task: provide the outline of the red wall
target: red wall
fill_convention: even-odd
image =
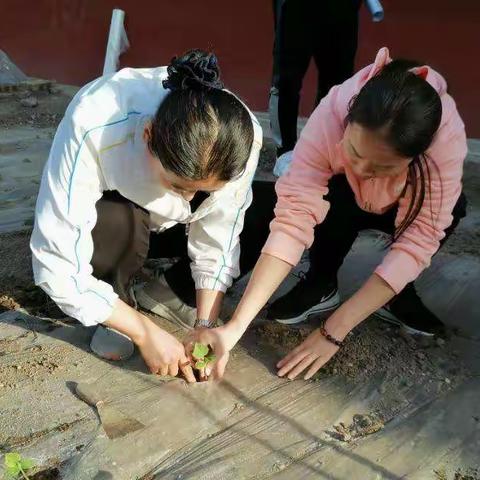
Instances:
[[[101,74],[106,42],[112,9],[118,7],[127,11],[127,30],[132,47],[122,58],[122,65],[139,66],[151,66],[167,63],[172,56],[192,47],[214,49],[219,56],[225,82],[233,90],[237,91],[255,110],[266,110],[271,68],[272,26],[271,0],[222,1],[218,0],[35,0],[2,0],[0,22],[0,47],[28,74],[74,84],[81,84]],[[449,81],[451,91],[458,104],[470,137],[480,137],[480,96],[477,89],[480,84],[479,50],[480,0],[383,0],[386,16],[384,22],[373,24],[366,9],[362,7],[359,48],[357,59],[358,67],[371,62],[377,50],[383,46],[389,46],[392,55],[424,60],[442,72]],[[315,73],[312,68],[307,76],[302,104],[302,113],[308,116],[314,95]]]

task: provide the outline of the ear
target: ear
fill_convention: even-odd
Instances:
[[[152,123],[151,121],[147,121],[144,127],[143,136],[145,143],[147,143],[150,141],[151,135]]]
[[[413,67],[415,68],[410,69],[410,71],[424,80],[426,80],[429,72],[429,67],[425,65],[426,66]]]

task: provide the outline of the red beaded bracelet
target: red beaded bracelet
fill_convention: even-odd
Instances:
[[[344,346],[344,342],[337,339],[330,335],[326,330],[324,325],[323,324],[320,328],[320,332],[322,336],[323,336],[330,342],[334,344],[339,347],[340,347]]]

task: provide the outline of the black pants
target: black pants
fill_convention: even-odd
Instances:
[[[318,78],[316,104],[326,95],[332,86],[340,84],[353,75],[354,69],[354,60],[357,47],[358,27],[358,14],[361,0],[273,0],[275,23],[275,37],[273,57],[273,74],[270,104],[270,113],[272,128],[275,140],[280,144],[277,153],[280,154],[293,149],[297,139],[297,120],[302,83],[312,56],[318,70]]]
[[[393,235],[395,228],[394,222],[398,211],[398,206],[393,207],[383,214],[375,214],[364,211],[357,204],[353,192],[344,174],[332,177],[329,183],[329,194],[324,198],[330,202],[330,209],[323,223],[315,227],[315,239],[310,251],[310,269],[307,276],[309,280],[321,283],[328,284],[336,282],[338,271],[355,240],[361,230],[370,229],[379,230]],[[445,231],[445,236],[439,245],[442,246],[457,226],[459,222],[466,214],[466,198],[462,193],[453,211],[453,222]]]
[[[149,215],[147,211],[122,196],[117,192],[105,192],[96,205],[97,213],[97,223],[92,233],[94,245],[94,251],[92,262],[94,276],[111,284],[122,300],[132,305],[129,289],[135,275],[142,267],[147,258],[163,258],[180,257],[180,260],[164,273],[169,285],[180,299],[191,306],[195,306],[195,286],[192,278],[187,248],[185,225],[179,224],[161,233],[149,233]],[[252,182],[253,201],[246,213],[242,232],[240,236],[241,249],[240,262],[241,277],[253,268],[269,235],[269,224],[273,218],[276,196],[273,182]],[[202,199],[202,194],[197,194],[191,202],[192,211],[197,209]]]

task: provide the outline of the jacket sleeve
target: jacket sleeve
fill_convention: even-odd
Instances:
[[[276,188],[278,199],[275,210],[275,217],[270,226],[271,232],[262,252],[280,258],[293,266],[298,263],[304,250],[310,247],[314,238],[314,227],[323,221],[331,205],[324,198],[328,191],[328,183],[333,174],[330,159],[333,154],[330,150],[341,136],[341,128],[331,107],[334,96],[338,93],[335,86],[328,96],[320,104],[313,113],[305,126],[293,152],[292,162],[289,171],[277,181]]]
[[[96,222],[96,203],[102,194],[102,178],[90,136],[90,132],[75,125],[70,115],[63,119],[56,133],[47,163],[44,170],[36,207],[35,225],[30,243],[35,284],[39,286],[52,298],[65,314],[77,319],[86,326],[94,325],[105,321],[111,314],[117,295],[110,285],[93,277],[90,263],[93,252],[92,230]]]
[[[374,271],[389,284],[397,294],[410,282],[416,279],[424,269],[430,265],[431,257],[439,250],[440,241],[445,237],[445,229],[451,225],[453,219],[452,212],[462,190],[462,181],[463,163],[467,153],[467,145],[465,133],[463,129],[452,136],[438,131],[437,140],[429,151],[430,188],[427,184],[425,201],[417,217],[392,246],[390,250],[380,265]],[[411,191],[409,187],[406,195],[400,199],[396,223],[397,228],[406,215],[411,197]],[[425,182],[428,183],[428,174]]]
[[[204,217],[192,223],[190,227],[188,247],[189,255],[192,260],[192,275],[197,289],[207,289],[225,292],[232,284],[234,278],[238,277],[240,273],[239,267],[240,247],[239,236],[243,228],[245,213],[252,201],[252,190],[251,186],[258,162],[262,141],[261,132],[256,134],[250,157],[247,163],[247,169],[240,178],[227,185],[228,190],[222,199],[218,199],[214,208]]]

